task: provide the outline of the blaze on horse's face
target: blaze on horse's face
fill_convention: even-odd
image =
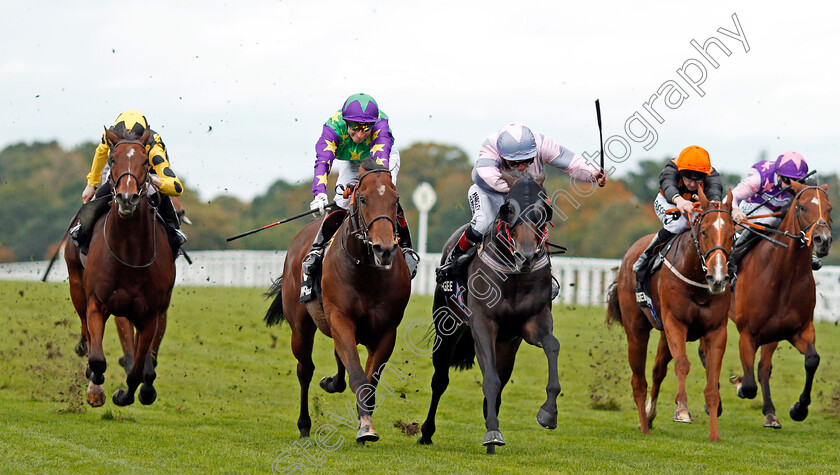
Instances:
[[[505,202],[500,209],[498,225],[493,231],[499,234],[497,237],[510,246],[515,262],[515,271],[520,272],[528,272],[544,249],[547,233],[547,225],[552,216],[552,210],[547,201],[547,196],[542,186],[546,175],[542,173],[534,180],[530,176],[516,177],[503,171],[502,176],[511,188]]]
[[[396,189],[391,180],[391,173],[386,169],[378,170],[365,174],[366,170],[363,167],[360,171],[360,182],[358,183],[355,200],[359,215],[360,224],[367,229],[367,237],[374,256],[375,266],[389,269],[398,250],[396,236],[396,217],[398,194]]]
[[[706,270],[705,277],[711,293],[718,294],[725,291],[728,275],[728,260],[731,254],[735,233],[735,225],[731,215],[733,196],[730,188],[724,202],[714,201],[708,201],[701,187],[699,194],[701,207],[701,214],[695,219],[699,219],[699,228],[697,232],[697,238],[699,242],[699,251],[701,259],[705,262]]]
[[[147,191],[148,183],[148,157],[143,144],[149,139],[150,131],[148,128],[138,141],[122,139],[111,131],[106,131],[106,137],[111,145],[111,149],[109,157],[110,171],[110,178],[114,199],[118,206],[118,210],[120,218],[127,218],[133,215],[140,201],[141,194]]]
[[[831,226],[831,214],[832,206],[828,199],[827,190],[829,185],[823,185],[819,187],[811,187],[795,182],[790,183],[798,198],[793,204],[798,233],[803,231],[808,242],[818,257],[823,257],[828,254],[832,243]]]

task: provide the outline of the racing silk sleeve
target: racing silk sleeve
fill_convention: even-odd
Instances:
[[[394,139],[390,131],[389,122],[387,117],[380,111],[380,119],[374,124],[371,135],[371,142],[370,155],[377,163],[387,168],[389,167],[389,159],[392,147],[393,147]]]
[[[704,184],[703,191],[709,201],[721,201],[723,195],[721,178],[718,172],[713,167],[711,172],[704,180]]]
[[[759,188],[761,184],[761,179],[759,171],[754,168],[750,168],[748,174],[733,190],[733,207],[737,207],[741,201],[745,200],[753,196],[759,192]]]
[[[596,181],[596,174],[599,169],[588,163],[583,157],[556,143],[549,138],[541,134],[534,134],[537,141],[538,157],[542,163],[555,167],[568,174],[577,180],[593,182]],[[537,172],[531,174],[536,177],[539,173],[539,170],[534,170]]]
[[[343,139],[341,132],[336,125],[336,118],[341,116],[339,111],[323,126],[322,133],[316,144],[316,156],[314,168],[314,175],[312,187],[313,196],[317,196],[319,193],[326,194],[327,178],[330,172],[332,164],[336,157],[336,151]]]
[[[146,144],[148,154],[149,162],[153,170],[160,179],[162,183],[158,190],[167,196],[178,196],[182,194],[183,190],[183,185],[172,170],[168,161],[165,145],[158,134],[152,130],[149,140]]]
[[[668,163],[660,174],[659,180],[660,184],[660,189],[663,195],[669,203],[673,203],[676,196],[681,195],[678,185],[680,179],[679,176],[679,172],[675,164],[671,160]]]
[[[101,180],[101,174],[107,162],[110,150],[110,148],[105,137],[104,132],[103,134],[101,142],[97,147],[95,151],[91,169],[86,178],[87,184],[94,187],[98,186]]]

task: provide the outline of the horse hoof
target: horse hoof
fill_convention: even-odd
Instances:
[[[100,407],[104,405],[106,397],[104,391],[101,386],[97,386],[98,389],[93,389],[87,393],[87,401],[90,406],[95,407]]]
[[[112,397],[112,401],[119,406],[126,406],[131,404],[134,402],[134,398],[133,394],[128,393],[128,391],[120,389],[115,392]]]
[[[800,422],[806,419],[808,414],[808,406],[802,405],[799,401],[791,407],[790,412],[790,417],[795,421]]]
[[[738,376],[731,376],[729,379],[730,383],[733,384],[734,388],[735,388],[737,393],[738,393],[738,396],[743,398],[741,391],[742,381],[742,377]]]
[[[87,355],[87,346],[86,341],[82,338],[81,338],[74,348],[75,353],[80,357],[83,357]]]
[[[375,430],[372,426],[364,425],[358,430],[356,439],[357,443],[362,442],[360,443],[369,442],[374,442],[378,441],[380,437],[378,435]]]
[[[677,409],[674,415],[673,420],[674,422],[687,423],[693,423],[693,421],[688,410],[683,410]]]
[[[491,431],[487,431],[483,439],[483,446],[504,446],[505,442],[500,431]]]
[[[421,436],[417,441],[418,444],[421,445],[433,445],[431,438],[426,438],[425,436]]]
[[[334,377],[325,377],[320,380],[319,384],[322,389],[329,393],[339,393],[343,392],[346,388],[346,384],[344,380],[338,380]]]
[[[138,397],[139,401],[144,405],[149,405],[155,402],[156,398],[156,391],[152,385],[143,384],[140,389]]]
[[[557,411],[550,412],[541,407],[536,418],[539,425],[544,428],[551,430],[555,429],[557,426]]]
[[[766,414],[765,421],[763,427],[777,429],[781,429],[782,427],[776,415],[774,414]]]

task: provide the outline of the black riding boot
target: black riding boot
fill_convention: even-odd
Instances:
[[[98,219],[108,211],[112,199],[110,183],[107,183],[98,189],[93,198],[87,203],[83,205],[80,211],[78,224],[71,229],[69,233],[73,241],[83,255],[87,255],[94,228]]]
[[[469,252],[482,237],[472,229],[470,225],[464,232],[446,258],[442,265],[436,269],[436,282],[440,284],[446,281],[455,279],[465,266],[470,260],[472,256]]]
[[[639,305],[649,307],[650,303],[644,289],[645,284],[649,277],[649,267],[650,259],[653,253],[653,249],[658,245],[667,242],[674,234],[663,228],[654,236],[646,248],[640,255],[631,270],[636,273],[636,284],[635,286],[636,300]]]
[[[159,200],[158,211],[167,227],[167,233],[173,252],[173,256],[177,256],[180,248],[187,240],[186,236],[180,229],[180,221],[171,200],[169,196],[159,193]]]
[[[323,227],[320,227],[311,246],[310,250],[302,261],[301,288],[299,302],[307,302],[315,298],[314,289],[314,281],[313,276],[320,266],[326,242],[323,232]]]
[[[419,262],[419,256],[412,248],[412,243],[410,231],[402,209],[398,202],[398,211],[396,216],[397,228],[397,233],[399,240],[399,246],[403,254],[410,273],[410,278],[413,279],[416,275]]]

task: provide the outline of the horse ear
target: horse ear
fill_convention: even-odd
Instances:
[[[726,206],[726,210],[727,208],[730,212],[732,210],[733,196],[731,186],[727,191],[726,197],[724,199],[724,203]]]
[[[823,189],[823,190],[827,192],[828,190],[828,184],[824,184],[819,187]]]
[[[698,195],[700,199],[701,207],[706,208],[708,204],[708,200],[702,186],[701,185],[698,189]]]
[[[545,180],[546,176],[544,170],[540,172],[540,174],[536,177],[535,181],[541,186],[542,186]]]
[[[510,174],[503,170],[501,170],[501,178],[507,183],[509,188],[512,187],[516,179]]]
[[[143,134],[139,140],[142,143],[146,143],[149,139],[151,135],[151,129],[146,128]]]
[[[107,141],[109,146],[112,146],[117,143],[120,139],[113,131],[106,129],[105,130],[105,137]]]

